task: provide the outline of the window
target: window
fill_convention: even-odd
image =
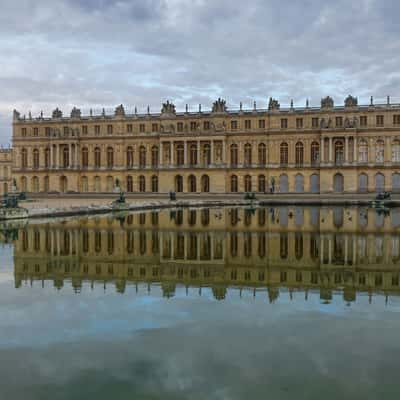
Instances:
[[[266,164],[266,146],[264,143],[260,143],[258,147],[258,161],[260,166],[265,166]]]
[[[99,125],[95,125],[94,129],[95,127],[95,135],[98,135],[96,136],[100,135],[100,126]]]
[[[153,123],[152,126],[152,132],[154,133],[158,132],[158,125],[157,123]]]
[[[39,131],[37,127],[36,126],[33,130],[33,136],[37,137],[39,135]]]
[[[376,118],[376,125],[379,126],[383,126],[384,124],[384,116],[382,115],[377,115]]]
[[[111,125],[107,125],[107,133],[108,135],[112,135],[113,133],[113,126]]]
[[[94,160],[95,168],[100,168],[101,166],[101,151],[99,147],[96,147],[94,151]]]
[[[320,160],[319,159],[319,143],[315,142],[312,142],[311,147],[311,163],[312,165],[316,165],[318,164]]]
[[[184,145],[180,143],[176,147],[176,165],[180,166],[184,165]]]
[[[152,149],[152,167],[156,167],[158,166],[158,162],[159,158],[158,148],[157,146],[153,146]]]
[[[211,164],[211,148],[210,144],[206,143],[203,147],[203,155],[202,153],[203,161],[203,165],[207,166]]]
[[[210,128],[210,122],[208,121],[204,121],[203,128],[205,130],[209,130]]]
[[[266,180],[264,175],[259,175],[258,180],[258,191],[262,193],[265,193],[266,189]]]
[[[314,117],[313,119],[312,117],[312,127],[314,128],[318,128],[319,126],[319,119],[318,117]]]
[[[139,191],[141,192],[145,192],[146,188],[145,187],[145,178],[142,174],[140,177],[139,175]]]
[[[342,127],[343,125],[343,119],[340,115],[339,117],[336,117],[335,120],[336,127]]]
[[[70,155],[69,151],[69,147],[67,146],[66,145],[63,149],[63,167],[66,168],[69,166],[69,155]]]
[[[231,192],[233,193],[237,193],[238,191],[238,179],[236,175],[232,175],[231,178]]]
[[[108,147],[107,150],[107,167],[109,168],[113,168],[114,164],[114,152],[112,147]]]
[[[39,151],[38,149],[34,149],[33,152],[33,167],[34,169],[38,169],[39,167]]]
[[[245,120],[245,129],[251,129],[251,120]]]
[[[128,133],[132,133],[133,131],[133,125],[131,124],[127,124],[127,131]]]
[[[192,164],[192,166],[197,164],[197,144],[193,143],[190,145],[190,149],[189,160],[191,166]]]
[[[393,115],[393,124],[396,125],[400,125],[400,115]]]
[[[27,135],[27,129],[26,128],[22,128],[21,131],[21,135],[22,137],[26,137]]]
[[[258,125],[259,129],[265,129],[265,120],[263,119],[261,119],[258,121]]]
[[[280,164],[284,166],[288,164],[288,144],[285,142],[280,145]]]
[[[251,166],[252,162],[252,148],[251,144],[247,143],[244,148],[244,163],[246,167]]]
[[[88,148],[86,147],[85,146],[82,150],[82,166],[83,168],[87,168],[88,166]]]
[[[344,147],[343,142],[339,140],[340,141],[336,141],[334,146],[335,150],[335,163],[336,165],[340,165],[343,164],[344,160]]]
[[[45,150],[45,168],[49,168],[50,166],[50,148],[47,147]]]
[[[303,118],[296,118],[296,128],[301,129],[299,128],[303,128]]]
[[[133,180],[132,176],[127,176],[127,192],[133,192]]]
[[[230,147],[230,154],[231,162],[231,166],[237,166],[238,162],[238,147],[236,144],[232,144]]]
[[[139,123],[139,132],[141,133],[145,133],[145,124],[141,123],[140,125]]]
[[[244,178],[244,182],[245,192],[251,192],[252,190],[252,182],[251,177],[250,175],[246,175]]]
[[[183,132],[183,124],[182,122],[178,122],[177,125],[177,131],[179,132]]]
[[[63,130],[64,136],[67,136],[69,132],[69,128],[66,126],[62,128],[64,129]]]
[[[201,178],[201,191],[204,192],[210,192],[210,183],[209,176],[207,175],[203,175]]]
[[[175,178],[175,192],[183,192],[183,180],[182,176],[178,175]]]
[[[145,146],[140,146],[139,153],[139,167],[141,168],[145,168],[146,166],[146,150]]]
[[[190,175],[188,179],[188,184],[189,192],[196,192],[196,177],[192,175]]]
[[[152,190],[153,193],[157,193],[158,191],[158,177],[154,175],[151,180]]]
[[[197,123],[195,121],[191,121],[190,124],[190,130],[192,131],[196,131],[197,127]]]
[[[231,130],[237,130],[238,128],[238,122],[236,120],[232,120],[234,121],[231,121]]]
[[[302,142],[297,142],[295,146],[295,156],[296,166],[302,166],[304,161],[304,147]]]
[[[281,129],[287,129],[288,125],[288,122],[287,118],[282,118],[281,121]]]
[[[384,161],[384,141],[381,139],[376,141],[376,157],[375,159],[376,163],[383,163]]]
[[[368,161],[368,145],[366,141],[365,140],[361,140],[359,143],[359,162],[363,163],[367,163]]]
[[[360,116],[360,126],[363,127],[367,126],[367,116]]]
[[[48,138],[49,137],[51,132],[51,128],[50,127],[46,127],[45,130],[45,134]]]
[[[83,135],[87,135],[88,133],[88,129],[87,125],[83,125],[82,128],[82,133]]]
[[[392,162],[400,163],[400,142],[399,140],[395,140],[392,144]]]
[[[126,155],[126,164],[128,168],[132,168],[133,166],[134,159],[134,155],[132,146],[130,146],[127,148]]]

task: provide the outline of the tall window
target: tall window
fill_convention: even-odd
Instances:
[[[245,120],[245,128],[246,130],[251,129],[251,120]]]
[[[153,193],[157,193],[158,191],[158,178],[155,174],[153,177],[152,175],[151,183],[152,191]]]
[[[384,124],[384,116],[382,115],[377,115],[376,118],[376,125],[379,126],[383,126]]]
[[[184,165],[184,145],[181,143],[179,143],[176,147],[176,165],[180,166]]]
[[[195,165],[197,164],[197,144],[193,143],[190,146],[190,165],[194,166]]]
[[[246,175],[244,178],[245,193],[246,192],[251,192],[252,190],[252,184],[251,177],[250,175]]]
[[[281,129],[286,129],[288,126],[288,120],[286,118],[282,118],[281,121]]]
[[[368,161],[368,145],[366,141],[365,140],[361,140],[359,143],[359,162],[363,163],[367,163]]]
[[[392,144],[392,162],[396,162],[396,163],[400,162],[400,142],[399,140],[395,140]]]
[[[178,192],[183,192],[183,179],[181,175],[177,175],[175,178],[175,191]]]
[[[97,146],[94,150],[94,160],[95,168],[100,168],[101,166],[101,149],[98,147]]]
[[[320,160],[319,149],[319,143],[317,142],[312,142],[311,147],[311,163],[312,165],[316,165],[318,164]]]
[[[133,147],[131,146],[129,146],[126,151],[126,164],[128,168],[132,168],[133,166],[134,158]]]
[[[88,148],[86,147],[85,146],[82,150],[82,166],[83,168],[87,168],[88,166]]]
[[[50,166],[50,148],[47,147],[45,150],[45,168],[49,168]]]
[[[237,193],[238,191],[238,179],[236,175],[232,175],[231,178],[231,192],[233,193]]]
[[[251,166],[252,162],[252,148],[251,144],[247,143],[246,142],[244,149],[244,162],[245,166]]]
[[[203,147],[203,165],[206,166],[210,165],[211,161],[211,148],[210,144],[206,143]]]
[[[286,142],[282,142],[280,146],[280,163],[282,166],[286,166],[288,163],[288,145]]]
[[[194,175],[190,175],[188,179],[189,192],[195,192],[197,191],[196,184],[196,177]]]
[[[66,168],[69,166],[69,148],[68,146],[64,146],[63,151],[63,167]]]
[[[27,149],[23,148],[21,152],[21,167],[23,168],[27,168],[28,164]]]
[[[342,141],[336,141],[335,144],[335,164],[338,165],[339,165],[343,164],[344,160],[344,146]]]
[[[266,146],[264,143],[260,143],[258,147],[258,157],[259,165],[261,166],[265,166],[266,164]]]
[[[376,143],[376,155],[375,159],[376,163],[383,163],[384,161],[384,142],[382,139],[378,139]]]
[[[230,154],[231,162],[231,166],[237,166],[238,164],[238,147],[236,144],[232,144],[230,147]]]
[[[302,166],[304,161],[304,147],[302,142],[297,142],[295,146],[295,157],[296,165],[298,166]]]
[[[209,176],[207,175],[203,175],[201,179],[201,191],[204,192],[208,192],[210,191],[210,187]]]
[[[258,191],[262,193],[264,193],[266,190],[266,182],[265,175],[259,175],[258,180]]]
[[[107,150],[107,167],[109,168],[113,168],[114,164],[114,151],[112,147],[108,147]]]
[[[159,157],[158,148],[157,146],[153,146],[152,149],[152,167],[154,168],[158,166]]]
[[[133,180],[132,176],[127,176],[127,192],[133,192]]]
[[[139,167],[141,168],[145,168],[146,164],[146,150],[145,146],[140,146],[139,153]]]
[[[34,149],[33,152],[33,167],[34,169],[38,169],[39,167],[39,151],[38,149]]]
[[[140,177],[139,175],[139,191],[141,192],[145,192],[146,188],[145,187],[145,178],[142,174]]]

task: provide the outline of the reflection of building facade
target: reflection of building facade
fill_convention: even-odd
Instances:
[[[222,193],[275,191],[280,192],[360,192],[388,190],[400,191],[400,106],[391,104],[358,106],[357,99],[349,96],[342,107],[334,107],[332,98],[322,99],[320,109],[311,107],[282,109],[276,100],[270,99],[268,110],[246,110],[228,111],[224,101],[219,99],[213,105],[211,112],[189,112],[177,113],[171,103],[164,104],[160,114],[128,115],[122,106],[117,107],[113,116],[107,114],[82,116],[80,110],[74,108],[68,118],[63,117],[62,112],[56,108],[50,118],[22,118],[18,112],[14,111],[13,140],[15,158],[13,168],[19,190],[34,192],[60,191],[91,192],[110,192],[118,188],[128,192],[209,192]]]
[[[23,279],[53,279],[56,286],[62,286],[64,279],[72,279],[73,285],[79,288],[83,281],[115,281],[119,290],[123,291],[127,283],[138,282],[161,282],[170,295],[177,283],[192,286],[210,286],[215,288],[218,297],[223,297],[219,291],[229,286],[275,288],[282,286],[294,289],[305,289],[320,288],[322,296],[329,297],[332,289],[343,289],[347,299],[355,298],[356,290],[369,292],[378,291],[395,292],[400,291],[400,236],[397,228],[393,228],[390,215],[385,217],[382,227],[364,225],[360,233],[355,233],[352,227],[332,227],[321,232],[318,226],[282,226],[282,219],[272,222],[270,217],[264,218],[261,213],[252,215],[251,223],[247,224],[244,210],[239,210],[239,222],[231,221],[232,209],[222,213],[209,216],[209,222],[205,224],[204,210],[195,210],[196,218],[191,210],[185,210],[182,222],[177,214],[163,213],[136,214],[120,220],[101,218],[71,221],[52,225],[33,225],[19,231],[19,237],[15,244],[15,279],[18,287]],[[198,217],[199,221],[191,228],[189,223]],[[311,219],[307,208],[304,212],[307,221]]]
[[[12,165],[12,149],[0,149],[0,195],[7,193],[11,190],[12,186],[12,179],[11,175]]]

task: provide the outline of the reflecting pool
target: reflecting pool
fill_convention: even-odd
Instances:
[[[397,398],[400,393],[397,377],[400,365],[400,209],[336,208],[276,207],[272,208],[247,208],[186,209],[23,222],[1,224],[0,232],[0,399],[266,399],[328,399],[345,398],[360,399]]]

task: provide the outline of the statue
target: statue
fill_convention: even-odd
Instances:
[[[171,114],[175,115],[176,113],[175,106],[172,102],[170,103],[168,99],[166,103],[163,103],[161,111],[162,114]]]
[[[20,114],[15,108],[13,111],[13,119],[14,121],[19,120],[20,116]]]
[[[218,98],[218,100],[213,103],[212,110],[213,113],[223,113],[227,111],[226,102],[227,101],[220,99],[222,98]]]
[[[75,107],[73,107],[73,108],[70,115],[72,119],[73,118],[80,119],[81,117],[81,110]]]
[[[31,111],[29,111],[28,116],[29,120],[32,120],[32,115]]]
[[[348,95],[344,102],[345,107],[356,107],[358,105],[358,101],[357,97],[354,97],[350,95]]]
[[[278,100],[274,99],[271,97],[270,97],[268,106],[268,110],[270,111],[275,110],[279,110],[280,108],[280,102],[279,104]]]
[[[58,119],[62,118],[62,114],[63,116],[61,109],[60,111],[58,107],[54,110],[53,110],[52,114],[52,118]],[[41,119],[43,117],[42,113],[41,115]]]
[[[119,117],[123,117],[125,116],[125,112],[124,108],[122,104],[121,104],[115,108],[115,116]]]
[[[333,108],[334,106],[334,101],[330,96],[326,96],[326,97],[321,99],[321,108]]]

